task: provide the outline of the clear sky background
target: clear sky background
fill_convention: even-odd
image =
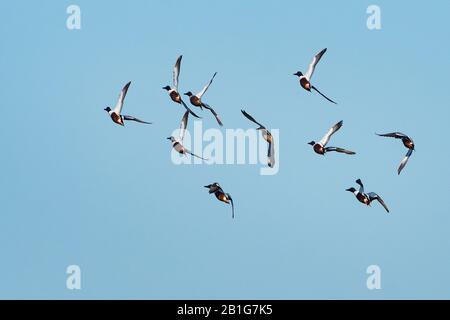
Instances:
[[[0,56],[1,108],[3,119],[0,129],[1,170],[0,189],[0,298],[45,298],[78,299],[104,298],[177,299],[430,298],[450,298],[450,224],[448,146],[450,48],[449,1],[414,3],[403,1],[320,1],[118,1],[1,1],[0,6],[1,45]],[[161,87],[171,82],[173,64],[179,54],[183,54],[180,90],[198,91],[216,70],[218,74],[206,97],[221,116],[226,128],[248,128],[253,126],[239,111],[243,107],[269,128],[280,129],[280,172],[275,176],[259,176],[259,165],[217,165],[175,166],[170,159],[171,144],[165,139],[178,126],[184,110],[172,102]],[[103,109],[115,103],[122,85],[132,80],[123,112],[154,122],[150,127],[129,122],[124,129],[112,123]],[[338,102],[338,106],[300,88],[293,72],[306,69],[313,55],[326,46],[328,50],[318,66],[313,80],[320,89]],[[329,126],[344,119],[344,127],[333,138],[333,144],[357,151],[356,157],[330,153],[324,157],[314,154],[306,142],[321,138]],[[344,189],[352,186],[361,177],[368,191],[378,192],[390,207],[391,215],[376,203],[371,207],[365,207]],[[400,141],[374,136],[375,132],[403,131],[414,139],[417,150],[400,176],[396,174],[397,166],[406,152]],[[203,185],[217,181],[234,197],[237,219],[231,220],[229,207],[208,194]],[[82,289],[74,292],[66,289],[66,266],[78,264],[82,271]],[[366,28],[366,9],[371,3],[381,6],[382,30],[371,31]],[[82,30],[71,31],[66,28],[66,8],[71,4],[80,5]],[[366,289],[366,268],[373,264],[381,266],[381,290]],[[202,113],[204,128],[218,127],[210,113]]]

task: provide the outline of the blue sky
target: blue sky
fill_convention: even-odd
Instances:
[[[126,4],[118,1],[20,1],[0,3],[2,122],[0,133],[2,178],[0,182],[1,213],[0,218],[0,298],[119,299],[337,299],[450,298],[450,206],[447,200],[449,148],[444,140],[450,114],[448,106],[449,42],[449,2],[417,3],[402,1],[348,1],[345,5],[332,1],[317,3],[309,1],[223,1],[135,1]],[[165,139],[179,124],[183,110],[171,102],[161,87],[171,82],[171,69],[179,53],[184,55],[180,80],[182,90],[199,90],[216,70],[218,74],[207,95],[228,129],[253,127],[239,112],[242,107],[271,129],[280,129],[280,172],[274,176],[259,176],[259,165],[174,166],[170,159],[170,143]],[[292,73],[306,68],[313,55],[325,46],[329,49],[315,71],[315,85],[339,103],[336,107],[315,94],[302,90]],[[122,85],[132,80],[123,111],[155,123],[147,127],[132,123],[123,128],[112,123],[102,108],[114,104]],[[320,157],[305,143],[321,137],[332,124],[344,119],[344,126],[333,139],[334,144],[356,150],[356,157],[334,154]],[[345,189],[354,185],[355,178],[362,178],[367,190],[381,194],[392,212],[387,215],[381,206],[364,207]],[[395,172],[406,151],[399,141],[376,137],[375,132],[403,131],[414,139],[417,149],[400,177]],[[236,220],[230,220],[230,208],[214,199],[202,186],[217,181],[232,195],[236,206]],[[66,288],[66,268],[74,263],[82,269],[82,290],[73,292]],[[381,7],[382,30],[371,31],[366,28],[366,9],[372,3]],[[71,4],[80,5],[82,30],[66,29],[66,8]],[[366,268],[373,264],[380,265],[382,290],[368,290]],[[203,127],[218,127],[211,115],[203,111]]]

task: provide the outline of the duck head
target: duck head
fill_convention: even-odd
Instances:
[[[299,77],[303,76],[303,73],[299,71],[293,74],[294,75]]]
[[[163,87],[162,89],[169,91],[171,90],[171,87],[167,85],[168,86]]]
[[[316,144],[315,141],[312,141],[308,143],[309,145],[314,146]]]
[[[111,108],[110,107],[106,107],[104,110],[109,113],[111,110]]]
[[[167,137],[168,140],[172,140],[170,141],[173,142],[175,141],[175,139],[172,135],[171,137]]]
[[[219,183],[215,182],[215,183],[207,185],[208,186],[203,186],[206,188],[220,187]]]
[[[183,94],[187,96],[189,97],[193,96],[192,92],[190,91],[187,92]]]
[[[353,193],[357,190],[353,187],[349,188],[345,190]]]
[[[216,183],[213,183],[209,185],[203,186],[208,189],[210,194],[215,193],[221,190],[221,185],[220,187],[219,183],[215,182]]]

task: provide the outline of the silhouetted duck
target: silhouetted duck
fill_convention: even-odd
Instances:
[[[372,201],[377,200],[385,209],[389,214],[389,210],[382,198],[378,195],[376,193],[372,192],[366,194],[364,191],[364,187],[360,179],[359,179],[355,182],[360,186],[359,190],[355,190],[357,189],[353,188],[346,189],[346,191],[352,192],[355,196],[360,202],[369,206],[370,206]]]
[[[314,86],[310,82],[316,66],[327,49],[325,48],[317,54],[315,56],[310,64],[308,69],[305,75],[301,72],[299,71],[293,75],[298,76],[301,87],[308,91],[312,89],[316,91],[326,99],[331,102],[335,104],[337,104],[337,103],[327,97],[323,94]]]
[[[356,153],[342,148],[334,147],[326,147],[332,135],[342,127],[344,121],[340,121],[332,127],[329,130],[323,138],[317,143],[314,141],[309,142],[308,144],[313,146],[314,151],[319,154],[323,155],[327,152],[335,151],[336,152],[352,155]]]
[[[127,115],[121,115],[121,113],[125,97],[127,93],[129,87],[131,83],[131,81],[130,80],[123,88],[119,96],[119,98],[113,111],[110,107],[107,107],[103,110],[107,111],[114,123],[124,126],[124,120],[131,121],[133,121],[145,124],[151,124],[151,123],[143,121],[137,118]]]
[[[377,133],[378,136],[395,138],[397,139],[401,139],[403,143],[403,144],[408,150],[405,156],[400,163],[398,170],[398,175],[400,174],[403,169],[406,165],[412,153],[415,149],[415,146],[413,141],[411,138],[404,134],[399,132],[392,132],[394,133],[378,134]]]
[[[228,204],[231,204],[232,208],[232,218],[234,218],[234,204],[230,194],[224,192],[222,188],[219,184],[219,183],[216,182],[214,183],[206,186],[204,187],[209,189],[209,194],[215,193],[214,194],[218,200]]]

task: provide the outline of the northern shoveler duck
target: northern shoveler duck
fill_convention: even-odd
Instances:
[[[354,194],[358,201],[368,206],[370,206],[372,201],[377,200],[384,208],[388,213],[390,212],[387,206],[383,200],[380,196],[373,192],[367,193],[364,192],[364,187],[360,179],[359,179],[355,182],[360,186],[359,190],[354,189],[353,187],[345,190],[351,192]]]
[[[323,155],[327,152],[335,151],[336,152],[352,155],[356,153],[342,148],[334,147],[326,147],[332,135],[342,127],[343,123],[343,121],[341,121],[337,123],[332,127],[331,127],[324,137],[317,143],[314,141],[309,142],[308,144],[313,146],[313,150],[318,154]]]
[[[213,76],[207,85],[198,93],[194,95],[191,91],[189,91],[183,94],[188,96],[191,104],[202,109],[204,108],[209,110],[213,114],[217,121],[220,126],[224,126],[218,115],[212,107],[205,103],[201,100],[202,97],[206,92],[213,81],[217,73],[216,71]]]
[[[146,122],[134,117],[127,115],[122,115],[121,113],[124,102],[125,97],[127,93],[129,87],[131,83],[131,81],[130,80],[123,88],[119,96],[119,98],[113,111],[109,106],[104,109],[110,116],[113,122],[122,126],[124,126],[124,120],[131,121],[133,121],[145,124],[151,124],[150,122]]]
[[[319,91],[316,87],[311,84],[311,78],[314,72],[316,66],[325,52],[326,52],[327,48],[325,48],[317,54],[316,54],[311,62],[307,71],[305,75],[303,73],[299,71],[294,74],[294,75],[299,77],[299,80],[301,87],[310,92],[312,88],[322,96],[329,101],[335,104],[337,104],[337,103],[330,99]]]
[[[406,165],[412,153],[415,149],[415,146],[413,141],[411,138],[404,134],[399,132],[394,132],[392,133],[380,134],[376,134],[379,136],[386,137],[390,137],[402,140],[403,144],[408,150],[405,156],[400,163],[398,170],[398,175],[400,174],[403,169]]]
[[[205,186],[204,187],[209,189],[209,194],[215,193],[214,194],[218,200],[228,204],[231,204],[232,208],[232,218],[234,218],[234,205],[233,200],[230,195],[230,194],[224,192],[222,188],[219,184],[220,183],[215,182],[215,183]]]
[[[189,154],[200,159],[205,160],[207,160],[201,157],[196,155],[187,149],[182,145],[188,121],[189,111],[186,111],[181,121],[180,128],[180,134],[178,139],[172,136],[167,138],[167,139],[171,140],[173,149],[174,149],[179,153],[183,155]]]
[[[168,91],[169,95],[172,100],[173,101],[184,106],[186,110],[190,112],[194,117],[199,118],[185,103],[182,99],[181,96],[178,91],[179,77],[181,65],[182,55],[180,55],[177,60],[174,67],[173,72],[173,88],[168,85],[162,88]]]
[[[275,163],[274,150],[274,140],[272,134],[267,130],[265,126],[264,126],[258,122],[250,115],[244,110],[241,110],[241,111],[245,117],[251,121],[259,126],[256,130],[262,131],[261,132],[262,136],[264,140],[268,142],[268,155],[267,153],[268,159],[268,166],[272,168],[273,167]]]

